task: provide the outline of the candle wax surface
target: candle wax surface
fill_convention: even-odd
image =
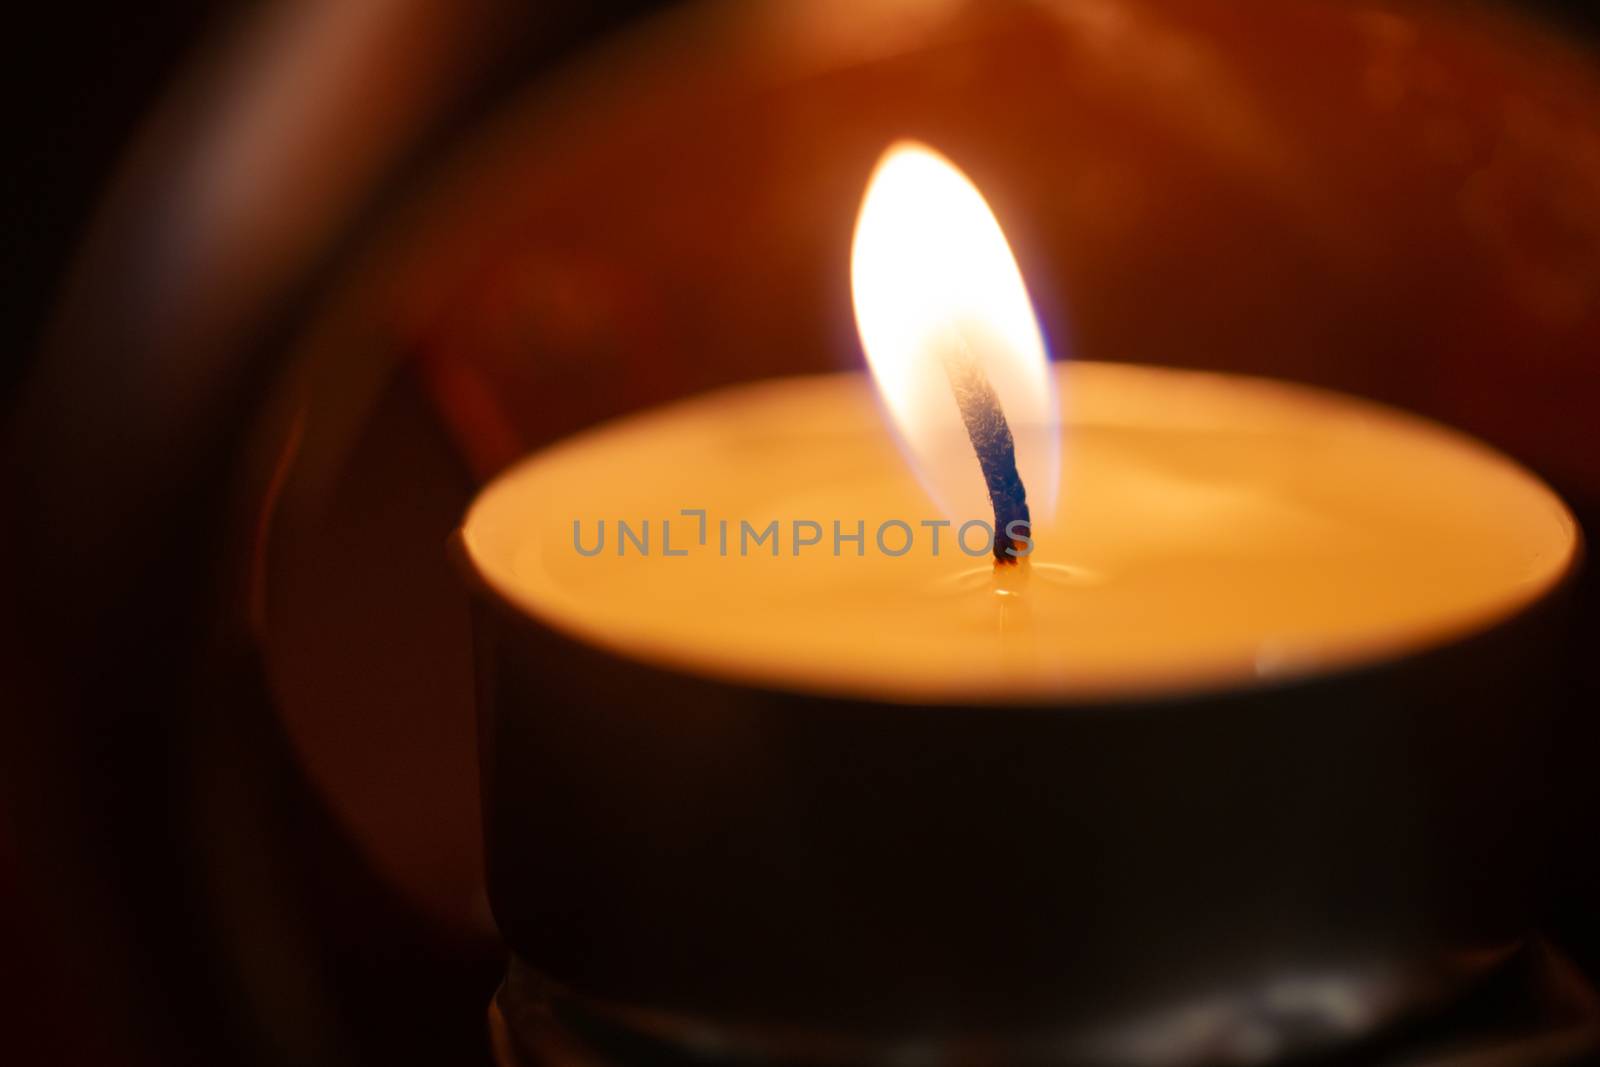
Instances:
[[[1482,443],[1417,417],[1339,394],[1261,379],[1082,361],[1060,365],[1062,460],[1055,514],[1035,514],[1031,564],[996,577],[992,559],[957,547],[956,529],[971,516],[940,515],[890,434],[866,375],[843,374],[742,385],[607,424],[524,459],[490,484],[473,504],[462,532],[468,558],[485,582],[518,608],[576,639],[672,669],[773,688],[907,702],[1027,703],[1131,698],[1255,684],[1382,660],[1466,634],[1518,611],[1555,585],[1574,562],[1579,536],[1569,512],[1542,482]],[[794,521],[819,524],[821,542],[795,550]],[[648,554],[617,535],[619,518],[637,535],[649,520]],[[850,535],[862,524],[865,544],[833,541],[834,520]],[[925,520],[947,519],[936,555]],[[752,540],[777,519],[777,547]],[[682,509],[706,510],[706,543],[700,544],[700,519]],[[721,521],[728,524],[726,556],[719,549]]]

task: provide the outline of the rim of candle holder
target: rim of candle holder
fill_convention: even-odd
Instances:
[[[891,1064],[1090,1063],[1113,1067],[1189,1067],[1294,1061],[1309,1053],[1321,1064],[1364,1063],[1375,1057],[1395,1067],[1441,1067],[1443,1063],[1500,1067],[1575,1067],[1600,1053],[1600,991],[1539,934],[1488,957],[1449,989],[1425,979],[1407,988],[1410,997],[1390,998],[1389,1010],[1358,1031],[1286,1043],[1263,1056],[1258,1021],[1242,1017],[1244,1040],[1219,1044],[1213,1034],[1208,1041],[1174,1046],[1163,1056],[1094,1039],[981,1038],[860,1041],[815,1032],[793,1033],[774,1028],[727,1026],[643,1009],[621,1008],[585,1000],[538,974],[512,955],[505,980],[488,1005],[488,1026],[495,1067],[622,1067],[629,1064],[736,1067],[765,1063],[808,1064]]]

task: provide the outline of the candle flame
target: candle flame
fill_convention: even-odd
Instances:
[[[997,220],[974,183],[945,157],[921,143],[900,141],[884,152],[869,181],[856,224],[852,252],[852,288],[858,332],[892,428],[923,485],[949,518],[987,518],[990,513],[984,483],[945,368],[950,359],[970,360],[988,377],[1015,438],[1017,463],[1036,518],[1053,513],[1059,474],[1058,403],[1046,349],[1019,269]]]

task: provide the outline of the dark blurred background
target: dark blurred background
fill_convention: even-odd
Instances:
[[[258,1062],[486,1063],[483,1008],[499,979],[501,961],[491,945],[469,949],[410,941],[414,914],[377,904],[376,926],[399,934],[394,956],[375,957],[358,940],[330,947],[326,977],[340,1002],[313,1006],[301,1032],[264,1033],[248,1018],[228,1015],[249,992],[210,970],[199,924],[191,925],[173,878],[174,856],[143,850],[112,861],[123,874],[58,869],[70,852],[39,840],[59,833],[59,823],[38,810],[40,794],[94,792],[106,783],[52,782],[36,774],[40,734],[29,721],[61,710],[5,612],[0,615],[0,810],[0,1062],[21,1065],[227,1063],[243,1034]],[[12,414],[79,246],[135,138],[148,133],[158,104],[251,18],[267,9],[317,6],[237,0],[166,0],[149,5],[25,3],[7,12],[8,65],[12,74],[5,164],[0,170],[5,222],[0,310],[0,428]],[[545,0],[530,4],[474,3],[484,11],[506,10],[484,68],[449,106],[468,117],[505,89],[670,3],[666,0]],[[102,738],[90,765],[115,786],[95,801],[159,819],[170,798],[166,743],[154,725],[130,737]],[[352,907],[362,912],[385,894],[350,862],[345,843],[287,782],[284,796],[262,800],[285,805],[285,818],[303,831],[308,865],[330,864],[329,884],[345,882]],[[167,961],[107,983],[98,980],[94,955],[61,953],[62,943],[89,943],[108,936],[107,960],[123,950]],[[72,892],[84,875],[107,891],[98,901],[52,899],[47,910],[83,910],[80,930],[62,931],[40,916],[41,896]],[[344,1044],[325,1024],[334,1016],[361,1020],[356,1028],[393,1036]],[[135,914],[160,916],[154,931],[122,929]],[[13,595],[13,572],[0,573],[0,604]],[[130,783],[118,768],[140,764],[146,769]],[[158,630],[164,621],[158,608],[148,622]],[[135,705],[152,695],[128,693]]]
[[[4,358],[0,360],[0,396],[7,395],[27,362],[61,279],[99,197],[129,141],[161,95],[213,37],[226,32],[237,14],[272,5],[251,0],[166,0],[158,5],[84,7],[37,2],[19,5],[8,33],[13,90],[3,182],[6,239],[4,250]],[[541,13],[542,28],[532,32],[534,59],[550,62],[652,10],[670,6],[670,0],[551,0],[526,6]]]
[[[184,71],[205,60],[208,42],[229,32],[238,16],[271,5],[237,0],[170,0],[158,5],[106,5],[90,10],[67,4],[24,4],[8,26],[14,76],[3,199],[7,216],[0,350],[0,420],[13,408],[67,271],[106,185],[159,100]],[[56,957],[54,939],[19,898],[19,867],[37,862],[30,837],[40,831],[29,820],[39,784],[27,777],[33,733],[21,720],[49,704],[23,663],[0,658],[0,767],[6,792],[0,812],[0,988],[0,1062],[31,1064],[209,1062],[252,1022],[226,1016],[244,991],[221,987],[200,963],[188,971],[189,988],[142,989],[126,1004],[101,1001],[116,991],[85,974],[93,959]],[[312,1004],[305,1010],[335,1012],[357,1020],[360,1033],[388,1033],[355,1050],[317,1046],[321,1062],[483,1062],[482,1008],[499,975],[493,950],[440,960],[423,941],[406,944],[397,957],[374,957],[354,933],[348,954],[333,945],[329,986],[342,1000],[338,1005]],[[508,19],[493,51],[514,61],[485,63],[485,75],[449,105],[468,115],[500,91],[649,13],[673,5],[666,0],[550,0],[529,7],[537,16]],[[1505,0],[1556,27],[1586,48],[1600,48],[1600,9],[1581,0]],[[343,883],[354,900],[367,901],[362,871],[338,867],[347,861],[336,832],[306,833],[306,855],[329,866],[326,884]],[[141,909],[165,917],[161,936],[181,941],[187,933],[183,900],[163,897],[167,887],[154,875],[148,884],[110,887],[107,892],[145,894]],[[1576,950],[1591,968],[1599,964],[1594,901],[1567,898],[1562,916]],[[132,783],[117,802],[158,815],[167,799],[158,766],[148,781]],[[410,917],[400,910],[370,918],[373,929],[406,929]],[[185,959],[202,960],[204,944],[173,953],[178,974]],[[266,802],[292,807],[302,801],[290,789]],[[101,1024],[108,1015],[141,1014],[133,1023]],[[262,1037],[261,1062],[273,1062],[272,1041]],[[297,1048],[294,1035],[280,1035],[283,1049]],[[50,880],[32,871],[34,891]],[[0,643],[18,636],[0,628]]]
[[[14,86],[6,165],[2,175],[6,221],[4,253],[4,359],[0,359],[0,395],[6,395],[26,363],[60,280],[97,198],[140,119],[211,34],[225,27],[234,13],[263,5],[246,0],[167,0],[159,5],[111,5],[88,11],[68,4],[20,4],[9,37]],[[565,13],[568,31],[552,35],[550,55],[558,55],[654,9],[670,7],[672,0],[553,0],[529,6]],[[1505,4],[1554,23],[1580,40],[1593,41],[1600,32],[1600,6],[1585,0],[1502,0]]]

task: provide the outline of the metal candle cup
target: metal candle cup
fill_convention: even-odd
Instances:
[[[1061,369],[1069,516],[1037,530],[1039,568],[1050,556],[1104,576],[1103,586],[1031,587],[1033,636],[988,638],[961,664],[969,597],[990,604],[992,591],[960,587],[899,607],[881,605],[871,577],[881,566],[918,591],[923,574],[960,570],[973,561],[794,556],[706,558],[577,557],[566,542],[574,513],[658,515],[676,494],[728,515],[760,464],[806,439],[814,445],[767,479],[806,500],[820,471],[842,475],[841,508],[862,492],[892,508],[918,491],[880,427],[866,382],[846,376],[749,386],[615,424],[528,460],[484,491],[463,529],[461,554],[474,595],[491,905],[515,960],[502,1004],[525,1043],[550,1017],[526,1015],[534,997],[581,1030],[738,1060],[880,1061],[913,1051],[1180,1063],[1202,1038],[1223,1049],[1263,1032],[1286,1046],[1346,1039],[1439,991],[1527,929],[1538,848],[1534,830],[1549,631],[1577,555],[1577,532],[1558,500],[1533,478],[1475,441],[1373,404],[1259,380],[1083,363]],[[1351,532],[1343,549],[1304,536],[1240,560],[1195,522],[1151,529],[1138,507],[1222,507],[1183,486],[1240,490],[1218,528],[1248,547],[1309,500]],[[1265,615],[1334,593],[1315,639],[1279,641]],[[654,567],[631,608],[594,571],[562,570],[558,548],[580,565]],[[1166,589],[1144,630],[1097,638],[1133,589]],[[1234,594],[1175,630],[1158,616],[1205,599],[1219,573]],[[778,633],[755,633],[746,614],[781,590]],[[830,573],[875,591],[828,609]],[[1479,557],[1477,592],[1433,580]],[[1338,999],[1282,1010],[1283,996],[1312,987]],[[565,495],[606,469],[617,476],[586,502]],[[1282,492],[1294,507],[1252,515],[1253,495]],[[815,588],[823,606],[797,609],[791,584]]]

